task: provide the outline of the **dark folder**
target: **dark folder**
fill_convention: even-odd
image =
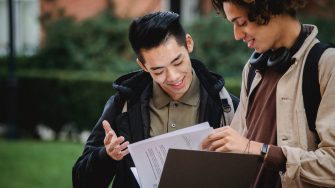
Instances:
[[[256,172],[257,164],[261,162],[261,157],[258,155],[214,152],[189,150],[171,149],[168,152],[159,184],[159,188],[249,188],[255,176]]]

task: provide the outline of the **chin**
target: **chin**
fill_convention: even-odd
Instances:
[[[253,49],[258,53],[260,53],[260,54],[265,52],[268,51],[263,49],[257,48]]]

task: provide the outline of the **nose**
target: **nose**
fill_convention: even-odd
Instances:
[[[173,82],[177,81],[178,77],[179,77],[178,72],[176,69],[177,68],[172,67],[174,68],[170,67],[172,68],[167,69],[167,76],[166,78],[168,82]]]
[[[238,27],[239,26],[234,25],[234,34],[235,40],[240,40],[246,37],[244,36],[246,35],[244,31],[243,32],[242,28]]]

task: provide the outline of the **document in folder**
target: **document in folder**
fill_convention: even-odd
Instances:
[[[249,188],[255,176],[257,164],[262,161],[259,155],[213,152],[189,150],[171,149],[168,152],[159,184],[159,188],[183,188],[187,187],[198,188]]]
[[[172,132],[157,136],[131,144],[128,147],[130,153],[136,167],[136,171],[134,168],[132,171],[135,177],[138,176],[138,183],[141,188],[157,188],[163,168],[166,157],[169,149],[172,148],[177,149],[200,150],[200,146],[205,137],[209,135],[213,130],[213,128],[209,126],[208,122],[207,122],[177,130]]]

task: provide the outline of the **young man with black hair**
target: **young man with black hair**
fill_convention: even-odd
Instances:
[[[305,84],[303,78],[305,64],[311,49],[319,41],[316,37],[318,32],[317,27],[313,25],[302,25],[296,17],[296,10],[304,5],[304,0],[212,0],[214,7],[229,21],[233,24],[235,40],[243,40],[248,47],[255,50],[248,62],[244,67],[240,98],[241,102],[230,126],[217,129],[203,141],[203,147],[211,151],[228,152],[247,152],[264,156],[264,162],[260,164],[252,187],[335,187],[335,60],[335,48],[329,48],[324,51],[314,70],[319,75],[315,78],[320,87],[304,93],[302,89]],[[316,112],[310,115],[305,115],[310,110],[308,105],[304,106],[304,98],[311,92],[319,92],[321,97],[320,103],[316,105]],[[313,114],[316,119],[312,122],[308,121]]]
[[[210,125],[216,128],[227,125],[231,122],[232,117],[239,100],[230,95],[224,87],[224,79],[217,74],[211,72],[199,61],[190,59],[189,55],[192,51],[194,43],[191,36],[185,32],[180,23],[178,14],[167,12],[157,12],[139,18],[133,21],[129,29],[129,40],[138,58],[137,62],[142,70],[122,76],[114,82],[113,87],[118,91],[108,101],[100,118],[87,141],[83,154],[77,161],[73,168],[73,187],[108,187],[113,180],[113,188],[126,188],[139,187],[130,169],[134,165],[127,148],[128,144],[203,122],[208,121]]]

